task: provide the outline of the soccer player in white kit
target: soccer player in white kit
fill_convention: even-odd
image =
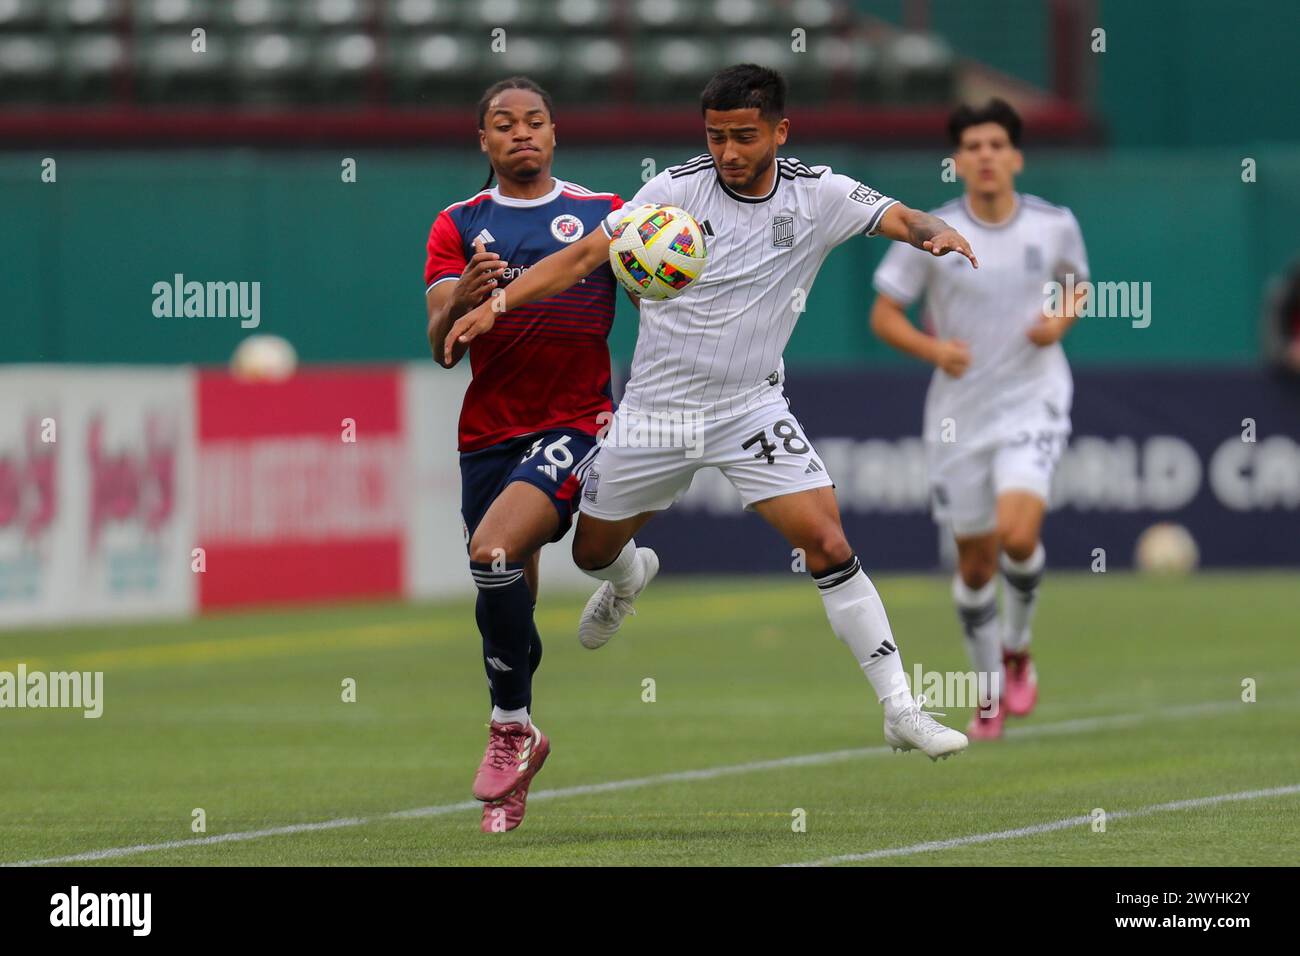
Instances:
[[[1074,300],[1049,310],[1045,284],[1071,276],[1081,285],[1088,277],[1088,263],[1079,225],[1070,210],[1015,191],[1015,178],[1023,168],[1020,118],[1009,104],[996,99],[978,110],[965,105],[954,112],[949,123],[956,172],[965,183],[965,195],[935,210],[977,241],[982,265],[977,273],[899,246],[890,249],[876,272],[872,328],[886,343],[937,366],[926,398],[923,427],[935,518],[952,527],[959,559],[952,589],[974,668],[987,680],[991,698],[978,711],[966,733],[979,740],[1001,737],[1005,714],[1029,714],[1037,700],[1037,678],[1029,653],[1030,627],[1046,557],[1040,539],[1053,471],[1069,436],[1073,382],[1060,341],[1075,319]],[[924,295],[933,336],[911,325],[904,309]],[[1001,619],[998,614],[996,573],[1000,562],[1005,584]]]
[[[627,206],[661,202],[686,209],[702,224],[710,259],[702,275],[676,299],[641,302],[638,342],[625,395],[596,457],[587,469],[573,551],[576,564],[603,583],[585,608],[578,634],[585,647],[599,647],[613,635],[659,567],[653,550],[634,546],[633,535],[649,518],[682,497],[699,467],[718,467],[738,490],[747,509],[755,510],[803,553],[835,634],[849,647],[885,709],[885,740],[899,750],[920,749],[935,760],[966,748],[967,737],[938,723],[910,696],[900,657],[880,598],[843,534],[831,479],[784,398],[782,354],[819,267],[832,248],[857,235],[881,235],[911,244],[936,257],[949,253],[966,270],[977,264],[966,240],[939,218],[913,210],[854,179],[777,154],[790,126],[784,115],[785,82],[778,72],[749,63],[726,68],[711,79],[700,97],[709,152],[656,175]],[[608,259],[609,236],[624,213],[606,218],[604,235],[598,231],[532,266],[497,298],[462,316],[446,339],[447,351],[491,328],[496,315],[574,285]],[[638,428],[688,421],[697,429],[690,447],[639,447],[637,442],[619,440]]]

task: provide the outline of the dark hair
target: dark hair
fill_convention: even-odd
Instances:
[[[728,66],[714,75],[701,93],[701,113],[711,109],[721,111],[756,108],[762,117],[775,123],[784,117],[787,84],[785,78],[778,71],[750,63]]]
[[[953,146],[960,146],[963,133],[969,127],[991,122],[1002,126],[1006,131],[1013,146],[1019,148],[1022,128],[1021,118],[1014,108],[1004,100],[995,97],[982,107],[976,108],[964,103],[951,114],[948,123],[948,133]]]
[[[478,102],[477,113],[479,130],[484,130],[486,114],[492,100],[502,92],[513,89],[529,91],[537,94],[542,100],[551,121],[554,122],[555,114],[553,102],[549,93],[531,78],[520,75],[501,80],[487,88]],[[486,189],[491,186],[495,175],[495,169],[490,165],[488,177],[482,189]]]

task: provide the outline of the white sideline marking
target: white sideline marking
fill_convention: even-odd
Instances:
[[[1082,826],[1091,825],[1092,819],[1089,814],[1018,828],[866,852],[840,855],[802,863],[781,864],[787,867],[810,867],[906,856],[1034,835]],[[1300,784],[1264,789],[1238,792],[1207,797],[1187,799],[1154,805],[1135,810],[1107,812],[1106,821],[1144,816],[1160,812],[1200,808],[1225,803],[1300,793]]]
[[[479,808],[483,805],[474,799],[455,803],[403,810],[369,816],[340,818],[312,823],[302,823],[202,837],[104,849],[48,858],[0,863],[0,867],[36,866],[100,861],[145,853],[256,840],[271,837],[368,825],[386,821],[437,816]],[[768,770],[827,764],[864,757],[884,756],[892,751],[887,745],[793,756],[733,765],[674,772],[610,782],[539,791],[530,794],[530,801],[547,800],[601,794],[664,784],[699,781]],[[1168,707],[1143,714],[1114,715],[1075,719],[1040,725],[1007,729],[1007,736],[1016,738],[1081,732],[1118,726],[1130,726],[1152,718],[1175,717],[1216,711],[1240,709],[1243,705],[1234,700]]]

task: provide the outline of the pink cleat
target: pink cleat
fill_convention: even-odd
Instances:
[[[1036,670],[1028,651],[1013,653],[1004,651],[1005,688],[1002,698],[1002,704],[1011,716],[1025,716],[1031,713],[1036,704],[1038,693]]]
[[[966,730],[966,735],[972,740],[997,740],[1003,736],[1004,712],[1000,705],[987,709],[981,709],[971,720]]]
[[[485,754],[474,780],[473,794],[476,799],[486,802],[501,801],[522,787],[526,789],[533,776],[540,770],[550,750],[549,741],[533,723],[526,727],[518,723],[503,724],[492,720],[490,724],[490,735]]]
[[[485,833],[509,832],[521,824],[525,814],[528,784],[518,788],[502,801],[484,803],[480,830]]]

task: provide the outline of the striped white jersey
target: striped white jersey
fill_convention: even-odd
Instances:
[[[728,188],[717,175],[711,156],[704,154],[681,165],[670,167],[646,183],[624,209],[612,211],[603,223],[608,234],[634,206],[649,203],[671,204],[686,210],[701,224],[709,256],[704,274],[674,300],[641,302],[639,331],[631,372],[621,404],[630,411],[691,415],[703,421],[730,418],[767,404],[783,403],[783,353],[817,273],[830,250],[855,235],[874,235],[893,199],[826,166],[808,166],[792,158],[777,157],[774,184],[766,197],[743,196]]]
[[[874,276],[874,289],[907,306],[924,295],[926,319],[937,337],[960,339],[968,344],[972,362],[963,376],[955,379],[936,368],[926,399],[924,437],[932,442],[942,440],[945,418],[955,423],[955,439],[962,444],[1007,442],[1026,429],[1042,426],[1068,432],[1073,389],[1072,376],[1060,342],[1040,349],[1025,334],[1037,322],[1046,301],[1044,285],[1072,273],[1076,283],[1088,279],[1088,260],[1078,223],[1071,211],[1031,195],[1017,194],[1015,211],[1006,222],[990,224],[975,217],[964,197],[932,210],[968,239],[981,266],[975,271],[963,257],[951,254],[940,258],[899,243],[889,249]]]

